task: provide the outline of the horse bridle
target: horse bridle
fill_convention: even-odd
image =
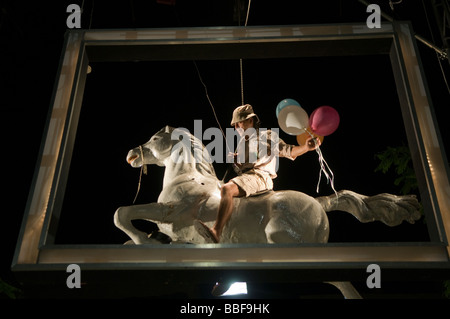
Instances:
[[[140,154],[142,163],[140,172],[138,186],[137,190],[133,203],[134,204],[136,200],[140,190],[141,185],[142,175],[143,174],[147,175],[148,171],[147,170],[147,166],[144,162],[144,155],[143,146],[141,145],[139,145]]]

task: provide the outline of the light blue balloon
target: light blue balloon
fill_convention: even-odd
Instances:
[[[285,107],[289,105],[295,105],[300,107],[300,105],[296,100],[292,99],[285,99],[278,103],[278,104],[276,108],[276,114],[277,118],[278,118],[280,111]]]

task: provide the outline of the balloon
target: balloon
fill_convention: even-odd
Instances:
[[[292,99],[285,99],[278,103],[278,104],[276,108],[276,115],[278,119],[279,113],[284,107],[285,107],[289,105],[295,105],[300,107],[300,104],[296,101]]]
[[[305,132],[301,134],[296,137],[298,145],[303,146],[301,145],[305,145],[308,138],[312,136],[311,135],[315,138],[319,138],[320,142],[323,143],[324,137],[325,136],[320,136],[312,132],[310,127],[308,127]]]
[[[339,125],[340,119],[338,112],[333,108],[329,106],[320,106],[312,112],[309,121],[309,125],[313,133],[314,133],[320,136],[326,136],[331,134],[337,129]]]
[[[309,117],[305,110],[301,107],[296,105],[287,105],[279,112],[278,117],[278,123],[281,129],[286,133],[290,135],[298,135],[302,133],[307,129],[309,121]]]

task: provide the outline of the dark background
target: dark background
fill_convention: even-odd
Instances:
[[[88,76],[62,213],[56,238],[56,244],[119,244],[129,239],[113,225],[113,212],[120,206],[131,205],[136,192],[139,170],[131,168],[124,160],[128,150],[145,142],[163,126],[186,127],[193,133],[194,119],[202,119],[204,129],[217,126],[193,61],[160,61],[156,62],[91,62],[92,72]],[[383,54],[357,57],[322,57],[275,59],[248,59],[243,61],[245,103],[251,103],[262,121],[262,127],[278,127],[275,111],[276,105],[285,98],[296,99],[309,114],[320,105],[330,105],[339,112],[341,120],[338,130],[326,138],[321,149],[335,176],[335,189],[349,189],[368,196],[384,192],[399,194],[399,187],[394,184],[395,174],[374,172],[379,162],[374,156],[389,146],[408,145],[389,58]],[[5,207],[1,233],[4,250],[0,274],[6,281],[15,282],[9,269],[38,154],[66,31],[67,5],[78,1],[58,1],[38,2],[2,1],[1,6],[1,109],[3,153],[2,160],[6,175],[4,197]],[[123,28],[151,28],[243,25],[245,16],[238,17],[236,1],[176,1],[175,5],[162,4],[157,1],[83,1],[82,28],[100,29]],[[248,25],[283,25],[364,22],[368,16],[363,5],[357,1],[253,1],[250,10]],[[392,228],[379,223],[362,224],[349,214],[334,211],[328,214],[330,221],[330,242],[370,242],[429,241],[426,223],[422,219],[413,225],[405,224]],[[240,68],[238,60],[195,61],[222,126],[228,128],[233,109],[241,104]],[[275,190],[294,189],[313,196],[330,195],[332,190],[322,177],[319,194],[315,192],[319,173],[317,154],[312,151],[293,162],[281,158]],[[418,42],[420,53],[442,139],[448,153],[449,131],[446,117],[450,100],[435,52]],[[416,33],[440,44],[430,5],[424,1],[430,17],[431,32],[427,22],[422,1],[404,1],[392,11],[386,1],[372,1],[397,20],[410,20]],[[137,203],[155,202],[162,186],[163,168],[149,166],[149,175],[144,177]],[[441,285],[433,283],[425,288],[431,296],[440,296]],[[214,164],[218,178],[223,178],[227,164]],[[296,144],[295,137],[280,131],[281,136],[287,143]],[[441,64],[448,75],[448,60]],[[242,1],[243,14],[248,4]]]

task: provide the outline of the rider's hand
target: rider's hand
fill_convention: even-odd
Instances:
[[[310,151],[314,150],[321,145],[321,142],[319,138],[318,137],[312,138],[314,137],[310,137],[306,139],[306,143],[305,144],[307,145],[308,151]]]

